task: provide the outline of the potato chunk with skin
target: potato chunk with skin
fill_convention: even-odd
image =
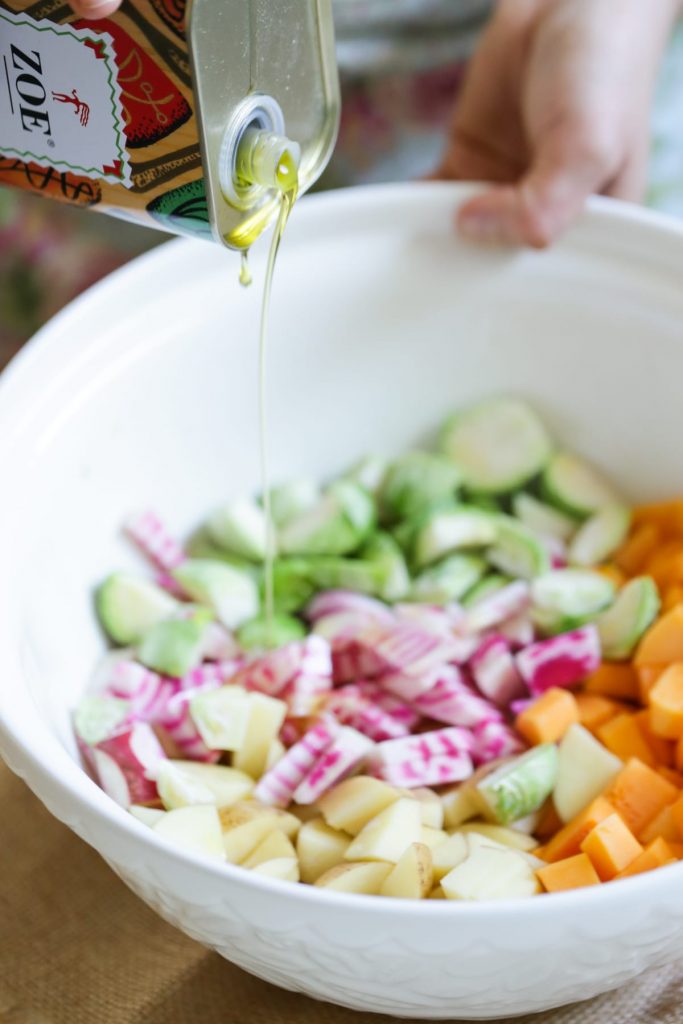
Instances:
[[[230,807],[219,811],[224,846],[227,860],[232,863],[241,863],[269,833],[275,829],[282,831],[290,838],[296,835],[301,825],[299,819],[289,813],[260,804],[256,801],[242,801]]]
[[[344,831],[353,836],[357,835],[367,823],[399,798],[400,792],[385,782],[368,776],[359,775],[341,782],[320,798],[318,802],[319,809],[328,825],[335,829]]]
[[[339,892],[373,895],[378,895],[384,881],[392,869],[392,864],[378,862],[370,863],[348,863],[336,865],[315,881],[315,886]]]
[[[351,837],[346,833],[333,829],[319,817],[304,824],[299,832],[297,839],[297,852],[300,864],[301,880],[307,883],[314,883],[319,877],[344,860],[345,853],[351,841]]]
[[[396,865],[384,881],[380,890],[380,895],[400,898],[421,899],[426,898],[432,889],[433,881],[432,858],[431,852],[428,847],[421,843],[412,843],[406,850]]]
[[[346,861],[364,860],[383,861],[396,863],[410,844],[421,841],[422,833],[421,813],[419,802],[411,798],[400,798],[371,820],[366,825],[351,843],[345,854]]]

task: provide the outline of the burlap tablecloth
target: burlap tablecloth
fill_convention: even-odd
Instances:
[[[25,786],[0,763],[0,806],[4,820],[0,833],[0,1024],[362,1024],[386,1024],[389,1018],[352,1012],[280,990],[246,974],[164,923],[118,880],[97,854],[51,817]],[[522,1024],[683,1024],[683,962],[651,973],[617,992],[580,1005],[517,1020]]]

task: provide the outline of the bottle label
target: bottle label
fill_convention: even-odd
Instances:
[[[113,41],[110,33],[32,19],[0,8],[0,155],[118,184],[130,185],[130,169],[126,149],[125,128]]]

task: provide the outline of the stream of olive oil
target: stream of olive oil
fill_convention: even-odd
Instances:
[[[269,321],[273,276],[278,252],[283,234],[298,193],[298,174],[296,166],[285,154],[278,169],[278,180],[281,189],[279,210],[268,254],[261,304],[259,338],[259,374],[258,392],[260,451],[260,469],[264,510],[266,522],[266,555],[264,565],[264,607],[267,645],[272,647],[272,633],[274,606],[274,589],[275,533],[272,518],[270,484],[269,443],[267,389],[267,364]],[[242,264],[240,279],[244,284],[251,280],[246,260]]]

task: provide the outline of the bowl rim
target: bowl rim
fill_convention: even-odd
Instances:
[[[589,911],[606,913],[628,893],[632,898],[665,899],[671,878],[683,878],[683,862],[606,885],[550,894],[550,899],[519,898],[494,901],[407,900],[331,892],[309,885],[285,883],[170,845],[108,797],[69,753],[40,718],[29,725],[20,718],[12,704],[3,699],[0,709],[0,747],[11,769],[30,782],[39,778],[39,792],[55,792],[74,806],[73,822],[93,815],[100,825],[128,839],[132,853],[142,854],[155,852],[169,863],[196,869],[219,882],[227,879],[270,896],[337,909],[362,910],[365,914],[432,918],[436,915],[453,915],[463,921],[509,921],[523,910],[526,920],[571,909],[576,914]],[[196,240],[176,239],[139,256],[95,284],[56,315],[14,357],[0,376],[0,423],[9,404],[21,405],[21,393],[31,392],[34,367],[39,369],[45,353],[64,340],[63,328],[75,316],[85,314],[112,290],[118,291],[165,261],[174,264],[195,249],[203,252],[205,243]],[[483,186],[476,184],[432,182],[364,186],[304,197],[300,205],[300,220],[318,218],[341,208],[346,216],[369,208],[378,213],[396,203],[436,201],[447,205],[448,213]],[[683,223],[651,210],[613,199],[592,196],[574,232],[593,227],[603,234],[622,231],[634,241],[644,234],[659,245],[669,241],[679,257],[683,257]],[[2,678],[21,678],[20,661],[2,609],[5,599],[0,579],[0,666],[9,661],[10,672],[0,671],[0,696],[3,692]],[[0,435],[0,476],[3,472],[4,459],[26,426],[11,419]],[[571,245],[571,230],[565,243]]]

